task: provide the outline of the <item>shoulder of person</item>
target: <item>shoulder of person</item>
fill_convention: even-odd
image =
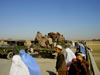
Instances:
[[[64,54],[62,53],[61,52],[60,57],[64,57]]]
[[[88,67],[89,67],[89,63],[87,61],[83,60],[83,63]]]

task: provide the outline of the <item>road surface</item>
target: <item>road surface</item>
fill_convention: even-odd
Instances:
[[[38,63],[40,67],[40,69],[42,73],[42,75],[56,75],[56,71],[55,67],[56,63],[56,59],[43,58],[39,58],[35,57],[34,58]],[[9,73],[11,65],[11,60],[3,59],[5,58],[0,58],[0,75],[9,75]],[[94,58],[97,63],[99,69],[100,71],[100,65],[99,67],[100,59],[100,54],[98,53],[93,53]]]
[[[55,65],[56,63],[56,59],[49,59],[45,58],[47,59],[41,58],[35,58],[35,59],[38,63],[40,67],[40,69],[42,73],[42,75],[55,75],[56,74]],[[0,75],[9,75],[9,73],[11,65],[11,60],[4,59],[0,58]]]

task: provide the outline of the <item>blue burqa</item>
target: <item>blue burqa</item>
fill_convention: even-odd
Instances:
[[[81,52],[84,54],[86,54],[86,51],[83,45],[81,44],[79,45],[80,51]]]
[[[25,50],[20,50],[19,55],[20,53],[21,58],[24,63],[28,68],[30,73],[30,75],[41,75],[40,68],[36,61],[35,61],[33,57],[26,53]]]

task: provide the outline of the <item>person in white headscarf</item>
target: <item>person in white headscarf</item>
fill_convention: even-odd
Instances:
[[[66,45],[65,48],[66,55],[65,56],[66,64],[68,68],[69,69],[72,62],[72,59],[76,58],[76,57],[72,50],[70,49],[70,45]]]
[[[15,55],[14,57],[13,55],[11,68],[9,74],[10,75],[30,75],[30,73],[27,67],[21,59],[22,58],[18,55]]]

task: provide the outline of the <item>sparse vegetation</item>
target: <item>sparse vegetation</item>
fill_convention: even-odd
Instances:
[[[98,54],[93,56],[98,57],[100,57],[100,41],[87,41],[88,47],[92,49],[93,49],[93,50],[92,54],[96,53]],[[95,59],[97,65],[100,71],[100,60],[97,60]]]

